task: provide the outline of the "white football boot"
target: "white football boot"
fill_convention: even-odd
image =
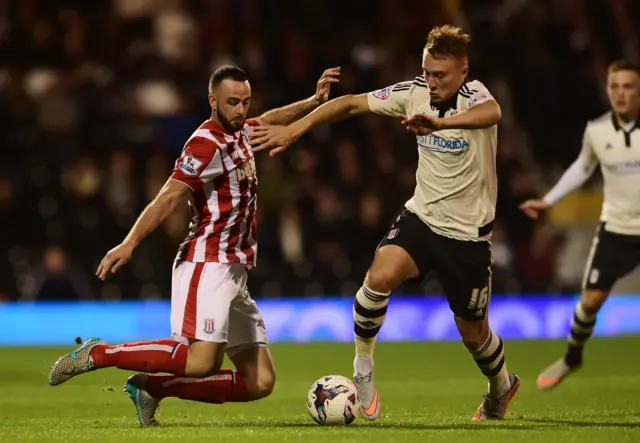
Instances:
[[[51,368],[48,379],[50,386],[56,386],[62,384],[71,378],[77,375],[89,372],[95,369],[93,361],[90,357],[90,352],[95,346],[102,345],[106,345],[105,341],[99,338],[89,338],[83,344],[81,338],[77,337],[75,342],[82,345],[70,353],[61,357],[55,362]]]

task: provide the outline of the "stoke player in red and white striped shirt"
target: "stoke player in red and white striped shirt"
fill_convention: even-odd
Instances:
[[[171,397],[214,403],[257,400],[272,393],[275,380],[274,366],[267,344],[267,335],[260,312],[247,291],[247,269],[255,266],[257,254],[257,179],[254,158],[248,140],[254,126],[292,123],[329,99],[330,84],[339,81],[340,68],[326,69],[318,83],[313,97],[270,111],[253,120],[246,120],[251,98],[251,89],[245,72],[233,65],[216,69],[210,80],[208,97],[213,113],[188,139],[169,179],[154,200],[143,212],[124,241],[105,256],[96,273],[103,280],[129,261],[136,246],[149,234],[188,196],[192,216],[189,234],[180,247],[173,269],[171,307],[172,339],[109,346],[101,339],[89,339],[76,350],[60,358],[50,370],[49,384],[58,385],[79,374],[97,369],[115,366],[122,369],[151,373],[164,372],[172,374],[164,376],[137,374],[128,379],[126,388],[135,405],[141,425],[156,425],[155,412],[162,398]],[[230,357],[237,370],[220,370],[225,353]]]
[[[185,145],[182,156],[177,161],[171,178],[188,186],[192,194],[192,199],[189,203],[192,217],[189,234],[179,251],[179,258],[191,262],[241,263],[251,267],[255,264],[257,246],[256,205],[257,178],[253,154],[246,136],[251,133],[253,126],[259,125],[259,120],[247,120],[238,133],[231,133],[211,120],[207,120],[194,132]]]

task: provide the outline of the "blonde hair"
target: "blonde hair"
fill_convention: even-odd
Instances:
[[[427,39],[424,49],[428,54],[437,59],[447,57],[452,57],[458,59],[466,58],[468,53],[468,45],[472,38],[459,27],[455,27],[451,25],[443,25],[432,29],[429,33]]]

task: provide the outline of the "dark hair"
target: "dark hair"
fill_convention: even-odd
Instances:
[[[218,86],[223,80],[228,79],[235,80],[233,81],[243,82],[248,80],[248,77],[244,70],[236,66],[229,65],[225,65],[220,67],[215,70],[210,79],[209,84],[209,92],[212,92],[214,88]]]
[[[621,59],[613,62],[609,65],[608,72],[610,73],[627,70],[632,71],[636,73],[640,76],[640,64],[631,61],[626,59]]]
[[[424,49],[433,57],[437,59],[444,57],[451,57],[459,59],[467,57],[468,45],[471,40],[470,36],[460,28],[449,25],[445,25],[433,28],[430,32]]]

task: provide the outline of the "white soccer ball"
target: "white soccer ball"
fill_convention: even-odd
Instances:
[[[344,376],[336,375],[328,375],[319,379],[313,383],[308,393],[307,407],[311,416],[318,424],[325,425],[347,425],[353,422],[356,417],[360,405],[357,394],[357,390],[353,382]]]

